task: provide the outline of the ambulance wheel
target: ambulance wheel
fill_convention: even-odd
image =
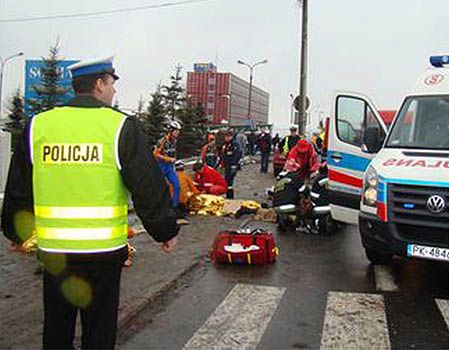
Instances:
[[[368,259],[372,264],[379,265],[385,265],[390,263],[392,259],[392,255],[390,254],[382,254],[374,250],[367,248],[365,248],[365,252]]]

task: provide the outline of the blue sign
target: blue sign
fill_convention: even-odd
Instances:
[[[44,66],[44,60],[26,60],[25,67],[25,111],[28,116],[32,116],[32,114],[28,100],[40,100],[39,96],[33,88],[33,86],[38,86],[42,84],[42,72],[41,70]],[[60,75],[59,86],[63,89],[68,91],[61,97],[59,103],[63,104],[75,96],[71,85],[72,81],[70,72],[67,67],[79,61],[74,60],[64,60],[58,62],[58,71]]]
[[[194,66],[194,72],[200,73],[209,72],[215,72],[217,71],[216,66],[212,63],[195,63]]]

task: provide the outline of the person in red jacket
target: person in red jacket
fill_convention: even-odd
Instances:
[[[204,193],[208,194],[217,195],[221,195],[227,192],[228,185],[225,180],[216,169],[202,163],[203,162],[198,162],[194,164],[193,169],[195,173],[194,177],[194,181],[198,189]]]
[[[291,150],[288,155],[286,163],[284,169],[288,171],[297,171],[300,178],[304,179],[308,179],[312,173],[316,172],[319,168],[319,164],[317,158],[314,148],[312,144],[306,140],[299,140],[295,146]]]

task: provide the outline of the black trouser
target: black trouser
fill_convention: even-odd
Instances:
[[[229,199],[233,199],[234,197],[234,192],[233,185],[235,177],[237,173],[237,166],[230,166],[225,168],[225,179],[228,185],[226,196]]]
[[[261,172],[268,172],[268,168],[269,160],[270,153],[264,152],[262,152],[261,155]]]
[[[82,328],[82,349],[114,349],[116,337],[120,282],[122,265],[117,263],[97,265],[93,263],[89,265],[70,267],[56,276],[45,270],[43,278],[44,282],[44,324],[43,345],[44,349],[74,349],[73,344],[77,314],[80,309]]]

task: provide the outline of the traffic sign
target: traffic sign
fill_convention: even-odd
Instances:
[[[298,112],[300,108],[300,103],[301,95],[297,95],[294,100],[294,107]],[[308,97],[306,97],[306,103],[305,110],[307,111],[310,105],[310,101]]]

